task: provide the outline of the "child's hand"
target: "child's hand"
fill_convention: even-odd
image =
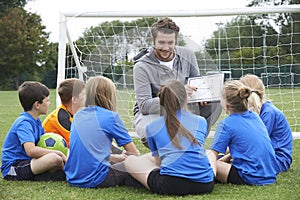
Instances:
[[[65,156],[65,154],[60,151],[56,151],[55,149],[55,153],[60,156],[63,160],[63,161],[65,164],[67,160],[67,156]]]
[[[122,154],[126,156],[126,157],[130,155],[129,152],[128,154],[126,150],[124,150],[123,149]]]
[[[124,153],[120,154],[111,154],[110,158],[110,162],[114,163],[118,163],[124,161],[127,157],[128,156]]]
[[[225,155],[219,159],[219,161],[226,162],[226,163],[230,163],[230,162],[232,158],[230,154],[227,154]]]

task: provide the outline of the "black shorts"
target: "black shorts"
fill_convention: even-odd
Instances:
[[[152,170],[149,175],[147,181],[147,183],[151,191],[158,194],[165,195],[176,195],[180,196],[192,194],[201,194],[208,193],[212,192],[212,191],[214,187],[214,181],[212,181],[208,183],[203,183],[195,182],[185,178],[178,177],[165,175],[161,175],[160,173],[160,169],[156,169]]]
[[[109,172],[106,178],[102,183],[95,187],[100,188],[104,188],[118,186],[127,185],[125,186],[140,188],[144,188],[144,186],[136,180],[127,172],[123,170],[118,170],[114,168],[110,167]]]
[[[238,173],[237,169],[232,165],[229,172],[227,180],[227,183],[236,184],[240,185],[247,184],[240,176]]]
[[[6,180],[33,180],[34,175],[31,169],[31,165],[30,164],[31,160],[18,160],[20,161],[16,161],[11,167],[9,173],[3,178]]]
[[[62,170],[57,171],[53,172],[48,172],[36,175],[34,175],[31,169],[31,165],[30,164],[31,160],[18,160],[20,161],[16,161],[11,167],[9,173],[3,178],[6,180],[19,180],[42,181],[62,181],[66,180],[66,176],[64,171]]]

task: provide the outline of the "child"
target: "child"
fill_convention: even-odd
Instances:
[[[125,167],[132,176],[154,193],[166,195],[183,195],[208,193],[212,191],[214,187],[214,172],[205,151],[204,146],[207,130],[207,123],[205,118],[193,114],[185,110],[187,106],[187,96],[185,88],[183,84],[176,80],[168,80],[158,93],[162,116],[148,124],[146,128],[146,133],[148,142],[152,155],[145,155],[141,157],[129,156],[125,161]]]
[[[43,122],[42,126],[43,125],[45,132],[51,132],[56,133],[60,135],[64,138],[69,148],[70,133],[70,129],[72,120],[73,120],[73,116],[78,110],[84,106],[85,97],[85,93],[84,89],[85,85],[83,81],[77,79],[71,78],[73,79],[67,79],[61,82],[58,88],[58,93],[60,97],[62,104],[48,115]]]
[[[58,93],[60,97],[62,104],[56,109],[49,114],[45,119],[42,124],[46,132],[51,132],[56,133],[60,135],[64,138],[66,142],[68,147],[70,147],[70,129],[74,114],[81,108],[84,107],[85,99],[86,98],[85,93],[85,86],[84,82],[78,79],[72,78],[71,79],[67,79],[61,82],[58,89]],[[122,150],[112,145],[112,150],[111,148],[113,154],[120,154],[124,152]]]
[[[215,160],[219,153],[225,153],[228,146],[232,159],[232,164],[217,160],[217,172],[216,179],[222,183],[261,185],[271,184],[275,182],[277,175],[277,167],[274,148],[273,149],[265,126],[257,114],[248,110],[247,99],[250,95],[250,88],[243,85],[240,81],[234,80],[235,81],[226,82],[222,91],[222,98],[221,102],[224,109],[229,116],[219,123],[213,140],[210,148],[215,155]]]
[[[265,88],[262,81],[258,77],[254,75],[249,74],[241,77],[240,81],[247,86],[251,88],[252,91],[250,96],[248,99],[248,104],[250,109],[258,114],[266,126],[270,138],[272,142],[272,145],[275,151],[277,161],[280,172],[282,171],[286,171],[289,169],[292,162],[292,154],[293,138],[291,129],[285,116],[282,111],[281,111],[273,104],[265,98]]]
[[[50,104],[49,99],[49,89],[41,83],[28,81],[22,84],[19,88],[19,99],[24,111],[14,122],[5,139],[2,149],[2,164],[1,169],[4,180],[65,180],[65,175],[63,171],[64,164],[66,161],[66,157],[63,153],[59,151],[46,149],[36,146],[41,136],[44,132],[39,116],[47,113]]]
[[[138,155],[139,153],[119,116],[116,112],[116,104],[115,87],[112,81],[105,77],[97,76],[89,79],[86,85],[86,99],[85,108],[77,112],[74,117],[71,127],[70,150],[68,160],[65,166],[65,169],[67,180],[71,186],[75,186],[87,188],[96,188],[110,187],[120,185],[130,184],[129,181],[134,180],[126,171],[118,170],[122,163],[118,163],[125,160],[126,156],[125,154],[111,155],[110,151],[112,143],[112,139],[115,139],[118,145],[124,147],[128,154],[133,154]],[[110,162],[119,164],[110,165]]]

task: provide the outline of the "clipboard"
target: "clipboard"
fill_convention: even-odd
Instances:
[[[188,103],[201,102],[220,102],[221,100],[221,93],[224,81],[224,73],[213,73],[215,74],[210,74],[197,77],[188,78],[188,82],[187,83],[188,85],[192,85],[197,87],[196,91],[192,93],[192,95],[188,97]]]

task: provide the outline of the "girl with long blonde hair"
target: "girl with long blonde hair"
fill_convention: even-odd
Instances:
[[[114,83],[108,78],[101,76],[97,76],[89,79],[86,85],[86,97],[85,108],[77,112],[74,117],[71,127],[70,150],[69,156],[65,168],[66,176],[67,180],[71,186],[74,186],[90,188],[96,188],[111,187],[119,185],[130,185],[136,181],[126,172],[124,167],[120,169],[120,166],[127,156],[125,154],[111,155],[112,140],[114,139],[119,146],[123,146],[127,153],[128,154],[138,155],[139,153],[127,131],[124,124],[116,111],[116,99]],[[112,165],[111,163],[117,163]]]
[[[226,82],[223,88],[221,103],[228,116],[218,124],[213,141],[210,148],[217,159],[219,153],[225,153],[229,147],[232,163],[228,163],[221,160],[217,160],[217,173],[216,178],[219,182],[224,183],[239,184],[260,185],[273,184],[277,177],[277,165],[274,151],[265,126],[257,114],[248,110],[248,99],[251,94],[251,89],[237,80]]]
[[[283,112],[276,107],[272,102],[265,97],[265,88],[263,83],[261,79],[255,75],[251,74],[248,74],[240,78],[240,81],[247,86],[251,88],[251,94],[248,98],[249,109],[257,113],[260,117],[264,123],[268,131],[269,136],[272,142],[272,145],[275,151],[277,161],[279,169],[279,172],[286,171],[290,168],[292,161],[293,138],[291,129],[289,124]]]

